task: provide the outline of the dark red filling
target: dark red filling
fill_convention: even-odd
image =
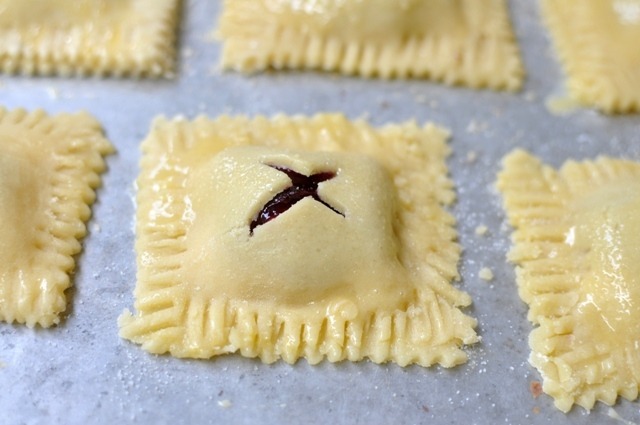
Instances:
[[[319,183],[332,179],[337,175],[333,172],[323,172],[314,174],[310,176],[306,176],[288,168],[274,165],[268,165],[271,167],[286,174],[290,179],[293,184],[276,195],[264,206],[250,225],[250,233],[253,234],[253,229],[274,219],[285,212],[298,202],[306,197],[310,197],[322,204],[336,213],[345,216],[343,214],[321,199],[317,192]]]

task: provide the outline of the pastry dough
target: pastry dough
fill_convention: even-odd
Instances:
[[[568,87],[571,97],[583,104],[595,107],[607,113],[640,111],[640,49],[637,44],[640,39],[640,0],[543,0],[543,15],[553,36],[553,40],[568,77]]]
[[[320,1],[266,0],[225,0],[218,34],[224,42],[222,57],[222,66],[245,72],[261,71],[268,68],[319,69],[352,75],[407,78],[412,77],[429,78],[451,84],[463,84],[471,87],[515,90],[521,87],[524,72],[509,20],[507,6],[505,0],[407,0],[399,1],[377,0],[334,0]]]
[[[538,159],[522,151],[517,151],[504,158],[504,169],[498,177],[498,187],[503,192],[506,211],[515,231],[512,237],[514,244],[508,258],[519,266],[516,270],[520,296],[530,306],[529,319],[538,326],[531,334],[529,341],[532,350],[530,361],[544,377],[543,390],[554,398],[557,407],[566,412],[575,403],[589,409],[599,400],[612,405],[619,394],[630,400],[637,399],[640,380],[640,238],[640,162],[602,158],[581,163],[569,161],[558,171],[542,165]]]
[[[0,0],[0,69],[3,73],[77,75],[98,75],[166,77],[172,76],[175,58],[175,44],[180,0]]]
[[[104,138],[99,124],[87,114],[48,116],[42,111],[28,113],[23,110],[8,111],[0,107],[0,214],[0,219],[3,223],[0,241],[0,321],[26,323],[30,328],[37,324],[48,327],[59,322],[59,314],[67,307],[64,292],[71,284],[69,275],[74,267],[74,257],[81,249],[79,240],[86,234],[85,223],[90,215],[90,206],[95,198],[94,190],[100,183],[99,173],[106,167],[102,156],[112,151],[110,143]]]
[[[467,360],[459,346],[476,342],[475,321],[457,308],[471,303],[468,295],[454,288],[449,282],[456,277],[460,249],[455,240],[454,219],[442,208],[455,198],[444,160],[448,154],[447,133],[431,124],[421,128],[412,123],[375,129],[362,121],[351,122],[340,115],[319,115],[312,118],[278,116],[272,119],[223,116],[214,120],[201,117],[194,121],[158,119],[142,147],[141,175],[138,180],[137,243],[138,281],[135,292],[135,316],[127,311],[120,317],[121,335],[153,353],[170,352],[173,356],[204,358],[236,352],[271,363],[279,358],[291,363],[304,356],[309,362],[370,359],[375,362],[453,366]],[[259,219],[265,211],[296,195],[298,200],[269,221]],[[297,195],[283,194],[295,186],[305,189]]]

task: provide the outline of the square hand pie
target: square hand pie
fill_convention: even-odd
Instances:
[[[37,324],[46,327],[59,323],[59,314],[66,309],[65,289],[71,286],[70,275],[75,265],[74,256],[81,251],[80,239],[86,234],[85,223],[91,215],[90,206],[95,198],[94,190],[100,183],[99,173],[106,167],[102,156],[112,151],[112,146],[104,137],[100,126],[93,118],[84,113],[74,115],[62,114],[51,118],[41,111],[28,113],[23,110],[8,111],[0,108],[0,219],[3,224],[0,242],[0,321],[26,323],[30,328]]]
[[[505,0],[333,0],[321,1],[267,0],[225,0],[218,34],[224,42],[222,57],[222,67],[247,72],[269,69],[315,69],[369,77],[429,78],[451,84],[462,84],[470,87],[515,90],[521,87],[524,72],[510,23]]]
[[[430,124],[421,129],[412,123],[374,128],[362,121],[351,122],[340,115],[319,115],[311,118],[278,116],[272,119],[223,116],[214,120],[201,117],[194,121],[158,119],[142,146],[141,174],[138,180],[136,315],[127,311],[120,317],[121,336],[138,343],[152,353],[170,352],[173,356],[203,358],[236,352],[271,363],[280,358],[292,363],[302,356],[314,365],[326,357],[330,361],[370,359],[377,363],[393,361],[401,365],[416,363],[425,366],[437,363],[450,368],[467,360],[459,346],[476,342],[475,321],[457,308],[471,304],[469,296],[449,284],[456,277],[460,249],[455,241],[454,218],[443,209],[455,199],[444,161],[449,152],[446,132]]]
[[[175,44],[180,0],[0,0],[0,70],[5,73],[12,73],[48,75],[97,75],[165,77],[172,76],[175,58]]]
[[[543,0],[543,13],[568,78],[568,89],[571,97],[588,106],[593,106],[608,113],[640,112],[640,50],[639,46],[640,34],[640,0]]]
[[[558,171],[542,165],[538,159],[522,151],[515,151],[504,159],[504,169],[498,177],[498,186],[502,193],[508,217],[515,230],[512,237],[514,244],[508,258],[519,266],[516,271],[520,296],[529,306],[529,320],[538,325],[530,335],[529,342],[532,350],[530,361],[540,372],[543,378],[543,390],[554,398],[557,407],[566,412],[576,403],[590,410],[597,399],[611,405],[621,395],[630,400],[637,399],[640,380],[640,240],[640,162],[605,158],[579,163],[570,160]]]

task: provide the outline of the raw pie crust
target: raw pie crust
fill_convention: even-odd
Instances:
[[[574,403],[590,410],[598,399],[612,406],[619,394],[630,400],[637,399],[640,373],[640,162],[605,158],[579,163],[570,160],[558,171],[542,165],[538,159],[523,151],[515,151],[504,159],[504,168],[498,179],[508,217],[515,230],[512,237],[514,245],[509,254],[509,260],[519,265],[516,270],[520,296],[530,307],[528,319],[539,326],[531,332],[529,342],[532,350],[530,361],[543,375],[543,390],[554,398],[557,407],[566,413]]]
[[[79,240],[86,234],[85,223],[91,215],[90,205],[96,200],[94,190],[100,183],[99,173],[106,167],[102,156],[112,151],[112,146],[103,136],[100,124],[87,114],[48,116],[42,111],[28,113],[21,109],[10,111],[0,108],[0,217],[2,224],[2,236],[0,240],[0,321],[26,323],[30,328],[37,324],[46,327],[59,323],[59,315],[66,307],[65,291],[71,284],[69,275],[74,267],[74,256],[82,249]]]
[[[0,69],[3,73],[77,75],[95,75],[171,77],[174,69],[176,31],[180,0],[0,0]]]
[[[248,72],[270,69],[318,69],[352,75],[407,78],[412,77],[429,78],[451,84],[461,84],[476,88],[485,87],[496,89],[516,90],[521,86],[524,73],[509,19],[505,0],[409,0],[399,1],[377,0],[335,0],[321,1],[267,0],[225,0],[218,34],[224,42],[222,57],[222,67]]]
[[[544,17],[553,36],[553,40],[568,77],[568,87],[571,97],[586,105],[595,107],[609,113],[640,112],[640,50],[639,46],[640,34],[640,0],[543,0],[542,7]]]
[[[135,316],[127,311],[120,317],[121,336],[138,343],[152,353],[170,352],[173,356],[203,358],[239,351],[242,355],[272,362],[280,358],[292,363],[302,356],[314,365],[326,357],[330,361],[370,359],[378,363],[391,360],[401,365],[416,363],[425,366],[437,363],[450,368],[467,360],[459,346],[476,342],[475,321],[457,308],[471,304],[470,297],[449,284],[456,277],[460,249],[455,241],[454,218],[443,209],[455,199],[444,158],[449,154],[445,131],[429,124],[422,128],[410,123],[374,129],[363,121],[350,122],[341,115],[319,115],[311,118],[278,116],[272,119],[223,116],[214,120],[201,117],[194,121],[158,119],[142,146],[141,174],[138,180],[137,242],[138,282],[135,291]],[[251,230],[249,224],[263,205],[292,183],[275,165],[292,169],[307,176],[322,172],[335,172],[335,177],[318,185],[319,201],[308,196],[275,219]]]

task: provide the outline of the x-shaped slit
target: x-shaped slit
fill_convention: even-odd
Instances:
[[[336,176],[335,172],[322,172],[307,176],[285,167],[267,164],[269,166],[286,174],[291,179],[291,185],[277,194],[268,202],[264,206],[250,225],[250,234],[252,235],[255,228],[268,222],[276,218],[287,211],[298,202],[307,197],[310,197],[336,213],[344,217],[344,214],[337,210],[321,198],[317,192],[319,184]]]

